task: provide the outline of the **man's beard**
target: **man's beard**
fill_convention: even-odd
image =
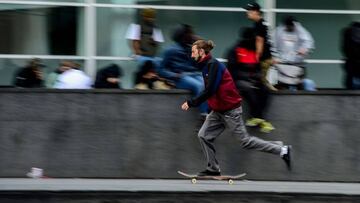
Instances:
[[[196,57],[192,57],[192,58],[195,62],[199,63],[201,58],[199,55],[198,57],[194,58]]]

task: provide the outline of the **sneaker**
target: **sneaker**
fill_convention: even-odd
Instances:
[[[255,127],[259,125],[264,122],[264,120],[259,118],[250,118],[252,119],[248,119],[246,122],[246,126],[251,127]]]
[[[287,146],[283,146],[287,149],[287,152],[282,155],[282,159],[283,159],[286,165],[288,170],[291,171],[291,150],[292,146],[288,145]]]
[[[275,129],[274,126],[269,122],[265,121],[261,123],[260,124],[260,131],[264,133],[269,133]]]
[[[202,171],[197,174],[199,176],[219,176],[222,174],[218,171],[210,171],[206,169],[207,170]]]

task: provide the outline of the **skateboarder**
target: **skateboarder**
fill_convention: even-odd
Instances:
[[[212,56],[210,52],[215,45],[212,41],[199,40],[192,44],[192,58],[198,63],[199,67],[202,71],[205,83],[205,90],[198,96],[183,103],[181,107],[183,110],[187,110],[191,107],[195,107],[206,101],[212,110],[203,124],[198,134],[201,146],[207,161],[207,167],[205,170],[198,173],[199,176],[220,176],[220,168],[215,156],[215,148],[214,141],[224,130],[226,125],[240,142],[243,148],[248,149],[253,149],[278,155],[284,160],[289,170],[291,169],[291,147],[279,145],[272,142],[265,141],[259,138],[249,135],[246,130],[242,117],[241,97],[238,92],[231,76],[226,67],[214,58]]]

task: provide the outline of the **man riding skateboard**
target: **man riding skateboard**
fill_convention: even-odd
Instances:
[[[214,141],[224,130],[226,126],[240,142],[243,148],[248,149],[253,149],[279,155],[285,162],[289,170],[291,169],[291,147],[279,145],[273,142],[269,142],[253,136],[250,136],[247,132],[242,117],[242,110],[241,103],[242,99],[238,92],[231,76],[224,64],[213,58],[210,52],[215,46],[212,41],[199,40],[192,44],[192,57],[198,64],[204,78],[205,84],[205,90],[198,96],[183,103],[181,107],[183,110],[187,110],[191,107],[195,107],[206,101],[212,110],[203,124],[198,134],[201,146],[207,161],[207,166],[205,170],[198,173],[198,176],[221,176],[219,164],[215,156],[215,148]]]

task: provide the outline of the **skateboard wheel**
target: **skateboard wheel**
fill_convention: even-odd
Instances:
[[[231,179],[229,179],[228,182],[230,185],[234,184],[234,181]]]
[[[194,177],[192,180],[191,178],[191,183],[194,184],[196,184],[197,181]]]

